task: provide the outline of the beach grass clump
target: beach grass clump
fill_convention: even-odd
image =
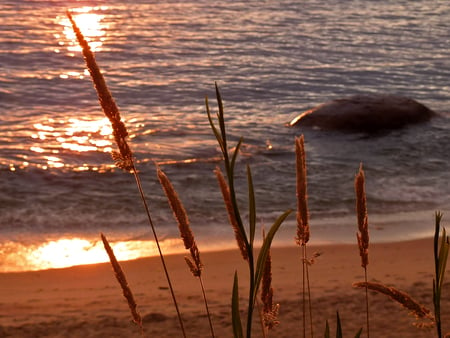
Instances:
[[[230,222],[235,234],[235,237],[243,259],[247,262],[249,273],[249,291],[247,311],[246,331],[246,337],[249,338],[252,334],[252,327],[253,315],[262,278],[264,274],[264,268],[274,236],[292,210],[287,210],[275,220],[264,239],[255,262],[256,255],[254,245],[256,226],[256,202],[252,175],[250,166],[246,166],[247,171],[248,193],[248,233],[241,216],[241,210],[237,200],[237,194],[235,188],[235,172],[236,162],[243,139],[239,140],[234,150],[230,152],[225,125],[225,119],[223,101],[218,87],[216,83],[215,87],[218,110],[216,114],[216,119],[213,118],[209,105],[208,98],[205,99],[206,111],[211,128],[215,136],[221,150],[226,176],[226,179],[219,167],[215,171],[223,197]],[[236,271],[234,280],[232,296],[232,316],[233,332],[235,337],[244,337],[244,331],[240,315],[238,287],[238,277]]]
[[[440,236],[441,228],[442,213],[436,211],[435,216],[434,252],[435,272],[435,277],[433,280],[433,293],[432,297],[434,308],[434,316],[431,310],[414,299],[407,293],[390,286],[381,283],[369,282],[357,282],[352,285],[355,287],[369,289],[385,295],[402,306],[410,311],[409,313],[419,320],[415,325],[420,328],[429,328],[435,326],[437,333],[437,337],[443,338],[441,316],[441,308],[442,290],[446,267],[450,245],[449,240],[445,228],[442,228],[442,236]]]
[[[368,218],[365,188],[365,175],[361,164],[355,179],[356,209],[358,227],[357,240],[361,261],[361,265],[364,269],[364,282],[357,282],[353,283],[353,288],[365,288],[367,337],[370,333],[369,320],[369,312],[368,289],[385,295],[405,308],[409,310],[411,314],[421,321],[415,323],[416,326],[422,328],[428,328],[436,325],[438,338],[442,338],[442,332],[440,320],[440,307],[441,293],[445,271],[449,250],[449,239],[444,228],[442,238],[439,246],[440,224],[443,215],[436,211],[435,220],[434,251],[435,271],[435,277],[433,281],[433,292],[434,316],[429,309],[412,298],[409,294],[394,287],[379,283],[368,281],[367,267],[369,263],[368,255],[369,243]]]

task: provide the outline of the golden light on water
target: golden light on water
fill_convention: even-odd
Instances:
[[[93,51],[100,51],[106,36],[106,31],[107,27],[104,21],[105,16],[100,13],[109,7],[104,6],[94,7],[86,6],[81,8],[69,9],[75,21],[88,42]],[[73,56],[73,53],[81,51],[81,48],[78,44],[69,19],[65,16],[59,16],[57,19],[59,24],[63,26],[63,37],[59,34],[55,34],[55,37],[58,41],[59,46],[66,48]],[[56,54],[61,52],[61,48],[56,48],[55,50]],[[65,75],[80,76],[80,74],[75,73]],[[66,41],[69,41],[68,45]]]
[[[80,238],[61,238],[54,240],[50,240],[40,245],[26,245],[14,242],[7,242],[0,245],[0,272],[30,271],[41,270],[56,268],[63,268],[72,266],[108,262],[109,260],[102,243],[101,240],[91,240]],[[130,260],[142,257],[148,257],[158,255],[154,241],[120,241],[110,243],[118,260],[123,261]],[[178,239],[168,239],[161,243],[165,251],[174,253],[183,250]]]
[[[57,141],[63,149],[67,149],[78,152],[95,151],[111,152],[112,148],[112,142],[106,138],[112,134],[112,128],[107,118],[103,118],[98,120],[82,120],[75,118],[70,118],[67,122],[67,126],[63,135],[55,135]],[[94,135],[98,137],[93,137]]]
[[[45,160],[46,164],[42,166],[43,169],[54,168],[59,168],[73,165],[70,163],[66,163],[62,156],[62,152],[68,154],[64,150],[78,154],[85,152],[99,152],[110,153],[112,150],[112,140],[110,136],[112,132],[111,124],[107,118],[91,118],[88,116],[77,118],[73,117],[61,120],[49,119],[33,124],[34,130],[29,137],[37,141],[34,145],[30,146],[29,150],[37,155],[41,160]],[[80,170],[87,170],[81,166]],[[68,158],[73,159],[73,157]]]

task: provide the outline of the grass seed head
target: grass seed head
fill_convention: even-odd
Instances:
[[[419,303],[415,300],[408,294],[393,287],[389,287],[385,285],[380,283],[370,282],[357,282],[353,283],[353,287],[363,288],[367,288],[374,291],[384,294],[401,305],[405,308],[409,310],[416,318],[427,318],[434,321],[434,317],[432,316],[431,311],[424,306]]]
[[[101,233],[101,237],[105,250],[108,255],[113,269],[117,280],[122,288],[123,294],[126,299],[130,309],[131,314],[135,323],[140,327],[142,332],[142,319],[140,315],[137,311],[137,305],[134,299],[134,297],[126,279],[126,277],[120,265],[117,260],[113,251],[106,237]]]
[[[310,236],[309,219],[309,215],[307,201],[307,184],[306,163],[306,159],[304,147],[304,137],[303,135],[295,139],[296,151],[296,185],[297,207],[297,234],[296,241],[298,245],[305,245],[309,240]]]
[[[219,167],[217,167],[214,171],[218,180],[228,215],[229,221],[232,226],[239,249],[244,260],[248,260],[248,254],[246,245],[240,228],[239,227],[233,207],[231,199],[230,191],[227,183]]]
[[[368,257],[369,239],[368,220],[367,205],[366,201],[365,184],[365,177],[363,169],[361,163],[358,173],[355,178],[356,209],[358,226],[357,238],[361,259],[361,263],[362,267],[366,268],[369,262]]]

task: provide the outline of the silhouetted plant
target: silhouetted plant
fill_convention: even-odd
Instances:
[[[263,241],[259,254],[255,263],[254,242],[256,223],[256,204],[252,177],[250,166],[247,166],[248,194],[248,212],[249,214],[248,235],[242,219],[240,209],[237,200],[234,181],[235,169],[236,162],[240,147],[242,143],[242,137],[238,142],[233,152],[230,153],[225,125],[224,109],[223,103],[219,89],[216,83],[216,95],[218,107],[218,111],[216,115],[218,126],[217,128],[211,113],[207,97],[205,101],[207,114],[211,127],[220,147],[223,157],[227,181],[218,167],[216,173],[229,217],[230,222],[233,228],[239,249],[244,260],[248,263],[249,275],[249,291],[247,311],[246,334],[247,338],[251,337],[252,329],[252,320],[259,287],[263,276],[264,268],[272,241],[279,228],[291,211],[287,209],[272,225]],[[239,311],[238,284],[238,278],[236,272],[234,280],[232,302],[232,318],[234,337],[243,337],[244,333]]]

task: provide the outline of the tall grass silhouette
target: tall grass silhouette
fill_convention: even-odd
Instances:
[[[217,84],[215,85],[218,110],[216,114],[216,119],[213,118],[207,97],[205,101],[206,109],[209,122],[221,150],[227,179],[226,180],[219,167],[215,170],[231,225],[235,234],[236,240],[243,259],[247,262],[249,275],[249,289],[245,335],[247,338],[251,337],[252,329],[253,315],[260,285],[264,272],[264,268],[274,236],[287,216],[290,214],[291,210],[287,210],[275,220],[264,239],[255,263],[255,251],[254,244],[256,225],[256,204],[251,168],[247,164],[248,200],[248,234],[242,219],[240,207],[237,201],[237,195],[235,187],[235,169],[237,157],[243,140],[239,140],[234,150],[230,153],[225,122],[224,108],[222,98]],[[238,276],[236,271],[234,280],[232,298],[232,319],[233,333],[235,337],[244,337],[244,330],[240,316],[240,312],[238,288]]]

